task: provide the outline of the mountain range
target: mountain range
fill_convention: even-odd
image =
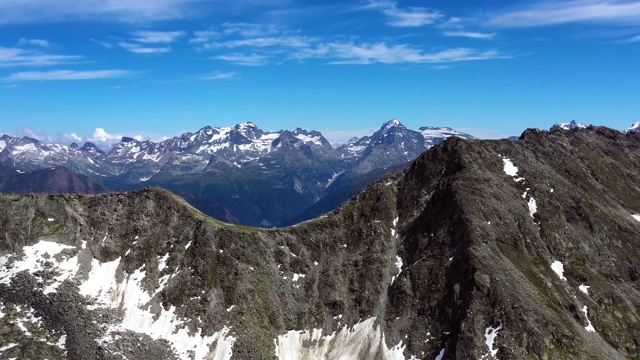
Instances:
[[[149,188],[128,192],[91,195],[0,195],[0,357],[27,359],[212,359],[216,360],[307,359],[439,360],[460,359],[632,359],[640,357],[640,134],[590,126],[576,129],[526,130],[518,140],[477,140],[452,137],[426,151],[402,171],[379,178],[336,209],[317,218],[287,228],[261,229],[222,223],[201,213],[168,190]]]
[[[125,137],[106,153],[91,143],[76,145],[43,144],[32,138],[16,138],[6,135],[0,137],[0,162],[22,172],[64,167],[110,189],[129,190],[150,186],[164,187],[180,195],[200,210],[225,222],[255,226],[269,227],[285,225],[305,220],[334,208],[375,179],[406,166],[424,151],[450,136],[474,138],[450,128],[422,127],[416,131],[407,128],[396,119],[387,122],[372,135],[353,139],[335,149],[319,132],[300,129],[266,132],[249,122],[229,127],[205,127],[194,133],[187,133],[160,142],[142,141]],[[92,185],[85,188],[76,187],[76,192],[87,193],[98,191]],[[10,187],[2,187],[0,182],[0,192],[16,191]],[[60,188],[51,188],[52,193]]]

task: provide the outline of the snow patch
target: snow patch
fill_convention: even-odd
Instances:
[[[490,352],[482,356],[481,359],[486,359],[490,357],[495,358],[498,352],[498,349],[494,349],[494,342],[499,330],[502,330],[503,325],[501,320],[498,327],[494,328],[490,326],[485,329],[485,342]]]
[[[640,214],[636,214],[632,215],[632,217],[636,220],[640,222]]]
[[[338,331],[324,336],[322,329],[302,330],[292,330],[274,339],[276,357],[280,360],[290,360],[305,359],[310,360],[339,359],[374,358],[377,353],[381,352],[381,358],[388,360],[405,360],[403,353],[406,345],[402,345],[402,341],[390,349],[386,347],[385,337],[379,326],[374,326],[376,318],[372,317],[349,328],[345,325]]]
[[[45,288],[45,293],[51,292],[55,288],[63,281],[77,272],[77,258],[73,257],[61,260],[59,264],[53,257],[59,254],[66,249],[72,249],[75,247],[48,241],[40,241],[33,245],[23,247],[24,256],[19,260],[19,256],[11,254],[0,257],[0,283],[5,284],[9,284],[12,277],[19,272],[26,270],[32,274],[45,268],[51,266],[50,270],[57,270],[61,273],[54,278],[52,284]],[[9,263],[11,259],[16,259],[13,263]]]
[[[442,360],[444,356],[445,352],[445,348],[442,348],[438,355],[436,356],[435,360]]]
[[[588,295],[588,290],[590,287],[591,286],[587,286],[583,284],[582,284],[579,286],[579,290],[584,293]]]
[[[167,264],[169,257],[169,253],[166,253],[161,259],[159,256],[158,261],[158,271],[159,273],[163,271],[167,266],[169,264]]]
[[[53,218],[48,218],[47,220],[48,222],[52,222],[56,220]]]
[[[292,281],[296,282],[301,278],[303,278],[307,275],[303,274],[294,273],[292,279]]]
[[[559,278],[566,281],[567,280],[563,275],[564,270],[563,265],[564,264],[559,261],[554,261],[551,265],[552,270],[557,274]]]
[[[401,257],[400,256],[396,256],[396,260],[395,264],[396,268],[397,266],[398,272],[395,276],[392,276],[391,283],[392,285],[397,277],[398,278],[402,271],[403,262]]]
[[[535,200],[532,196],[527,203],[529,211],[531,217],[534,218],[534,216],[537,211],[537,205]]]
[[[586,305],[584,306],[583,306],[581,310],[584,314],[588,324],[585,328],[588,332],[596,332],[596,331],[588,317],[588,309]]]
[[[514,177],[518,175],[518,169],[512,162],[509,158],[502,158],[504,164],[503,169],[503,171],[509,176]]]

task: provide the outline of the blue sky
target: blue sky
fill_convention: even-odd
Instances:
[[[266,130],[302,128],[321,131],[333,142],[370,133],[388,119],[399,118],[407,127],[448,126],[486,138],[517,135],[529,127],[545,128],[572,120],[624,130],[640,119],[640,1],[614,0],[518,1],[474,1],[450,0],[412,1],[368,0],[345,2],[286,0],[127,0],[4,0],[0,1],[0,132],[58,141],[109,139],[125,135],[156,139],[198,129],[206,125],[223,126],[249,121]]]

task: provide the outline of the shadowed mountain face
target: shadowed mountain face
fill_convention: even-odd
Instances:
[[[110,190],[103,185],[86,176],[78,174],[68,169],[61,167],[41,169],[28,172],[24,172],[7,165],[0,164],[0,192],[5,193],[80,193],[89,194],[102,193]]]
[[[480,141],[451,138],[427,151],[405,171],[379,179],[328,215],[288,228],[268,230],[225,225],[203,215],[166,190],[148,189],[123,194],[32,196],[4,195],[0,197],[0,249],[5,255],[0,260],[0,326],[10,330],[0,335],[1,357],[20,357],[27,353],[36,358],[131,359],[163,358],[278,359],[626,359],[640,356],[640,192],[640,134],[591,127],[575,130],[527,131],[516,141]]]

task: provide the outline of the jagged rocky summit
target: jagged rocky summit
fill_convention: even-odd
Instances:
[[[640,214],[640,134],[590,127],[576,130],[526,131],[519,140],[480,141],[450,138],[421,155],[407,170],[382,178],[327,215],[289,228],[267,230],[224,224],[203,215],[167,190],[153,189],[98,195],[0,195],[0,347],[0,358],[95,359],[624,359],[640,357]]]

